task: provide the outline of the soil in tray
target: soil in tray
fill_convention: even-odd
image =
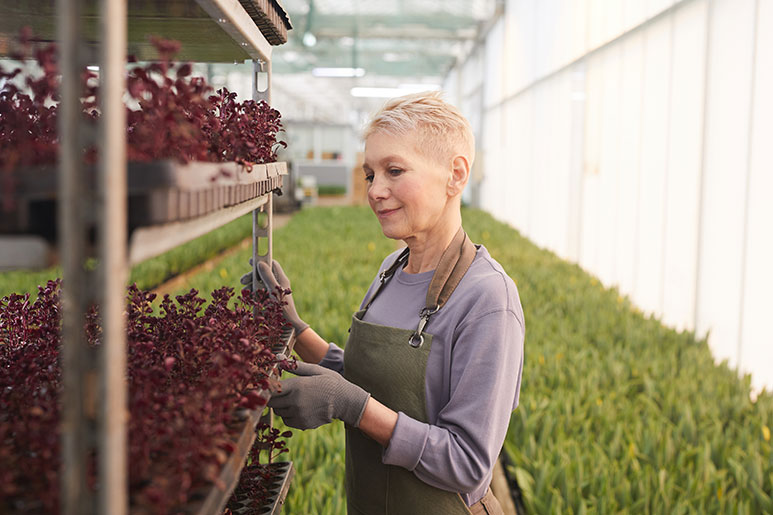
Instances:
[[[271,513],[274,506],[280,499],[281,491],[287,475],[290,471],[291,462],[276,462],[271,464],[255,464],[245,467],[241,474],[239,483],[227,505],[224,515],[258,515]]]

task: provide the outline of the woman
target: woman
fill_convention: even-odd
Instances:
[[[368,201],[388,238],[403,240],[407,247],[387,257],[353,320],[346,351],[324,340],[299,318],[290,295],[284,313],[297,332],[296,351],[303,361],[290,379],[282,380],[282,391],[273,395],[270,404],[289,426],[307,430],[340,418],[346,425],[346,484],[348,512],[360,514],[502,513],[489,488],[493,468],[503,443],[511,412],[518,404],[523,358],[524,321],[516,286],[483,246],[474,246],[461,228],[461,194],[469,178],[474,155],[474,139],[467,119],[433,92],[391,100],[374,118],[365,131],[364,179],[368,182]],[[257,267],[262,280],[270,288],[290,288],[289,281],[276,261],[271,269],[264,262]]]

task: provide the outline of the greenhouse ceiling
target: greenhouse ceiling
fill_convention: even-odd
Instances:
[[[286,44],[276,48],[273,58],[274,73],[302,73],[316,70],[315,74],[324,74],[332,68],[344,74],[351,69],[351,76],[358,77],[365,75],[442,78],[460,56],[470,49],[481,29],[496,15],[500,0],[279,0],[290,17],[293,27]]]

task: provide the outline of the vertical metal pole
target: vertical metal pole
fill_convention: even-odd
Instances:
[[[127,271],[126,226],[126,114],[122,99],[125,80],[127,13],[126,0],[101,0],[100,35],[100,83],[101,117],[98,177],[98,226],[100,263],[99,276],[99,303],[103,329],[98,371],[100,396],[98,439],[97,443],[99,481],[98,506],[100,514],[123,515],[128,510],[126,422],[127,418],[126,341],[124,310]]]
[[[267,203],[260,208],[253,211],[252,215],[253,225],[253,250],[252,254],[253,262],[253,289],[257,288],[258,279],[256,269],[259,260],[266,261],[270,266],[272,262],[272,218],[273,204],[272,200],[273,194],[268,192],[269,197]],[[271,65],[271,61],[263,61],[253,60],[252,81],[252,98],[255,102],[262,100],[270,104]],[[266,238],[268,242],[268,247],[267,254],[263,255],[258,254],[259,241],[261,237]],[[259,223],[259,213],[262,211],[267,213],[268,219],[266,227],[261,227]]]
[[[253,268],[253,290],[257,289],[258,281],[256,268],[259,261],[263,261],[272,266],[273,250],[272,240],[273,214],[273,193],[269,191],[267,203],[252,212],[252,240],[253,246],[252,250]],[[252,81],[252,98],[255,102],[262,100],[270,104],[271,65],[270,61],[263,61],[253,60]],[[260,420],[272,427],[274,426],[274,416],[273,409],[269,408]],[[268,246],[266,255],[259,255],[259,246],[260,238],[267,239]],[[259,215],[262,210],[268,215],[265,227],[261,227]],[[268,461],[270,462],[270,449]]]
[[[81,515],[93,512],[93,498],[87,484],[87,463],[91,429],[86,413],[88,403],[86,378],[91,365],[89,351],[85,342],[83,315],[88,301],[87,275],[83,266],[86,255],[86,225],[83,187],[85,183],[82,157],[83,137],[80,109],[80,72],[82,60],[81,23],[81,1],[57,0],[57,30],[60,43],[61,95],[59,125],[60,148],[59,155],[59,168],[58,237],[63,269],[62,303],[63,307],[62,345],[60,351],[63,387],[61,398],[61,433],[62,453],[60,474],[61,512],[66,515]]]

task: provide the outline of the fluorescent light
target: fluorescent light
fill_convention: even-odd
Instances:
[[[350,92],[352,96],[356,97],[371,98],[392,98],[414,93],[425,91],[435,91],[440,89],[440,86],[435,84],[403,84],[396,88],[378,87],[353,87]]]
[[[335,77],[339,78],[356,77],[363,77],[366,71],[362,68],[340,67],[318,67],[312,69],[312,75],[316,77]]]
[[[306,32],[303,36],[302,40],[304,45],[308,47],[312,47],[316,45],[317,41],[317,39],[314,35],[314,34],[310,32]]]

